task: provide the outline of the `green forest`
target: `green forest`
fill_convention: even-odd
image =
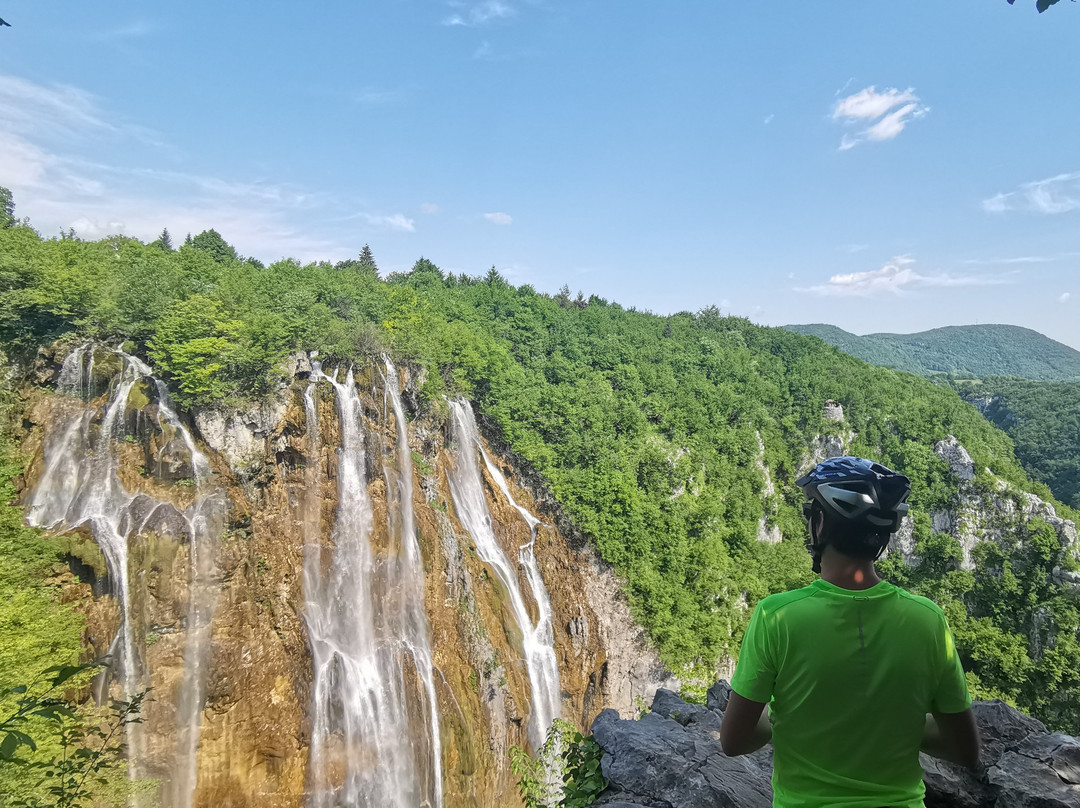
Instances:
[[[971,376],[1013,376],[1036,380],[1080,380],[1080,352],[1030,329],[1009,325],[991,324],[943,327],[911,334],[876,333],[858,336],[831,324],[785,325],[788,330],[816,337],[870,363],[928,376],[936,374],[957,374]]]
[[[1015,455],[1034,479],[1046,484],[1058,499],[1076,508],[1080,507],[1080,383],[1037,381],[1013,377],[989,376],[978,380],[953,378],[946,380],[965,400],[977,405],[988,420],[1009,435],[1015,443]]]
[[[977,548],[981,562],[976,573],[959,570],[960,545],[952,536],[931,533],[929,511],[950,504],[957,486],[932,444],[952,434],[972,453],[976,466],[1049,500],[1047,485],[1031,481],[1014,455],[1013,442],[949,388],[907,373],[869,365],[813,338],[723,315],[714,307],[662,317],[564,288],[557,296],[510,284],[495,268],[477,276],[448,274],[423,257],[409,271],[381,276],[370,249],[351,262],[302,264],[286,259],[267,265],[242,257],[212,229],[174,246],[167,232],[151,244],[120,236],[87,243],[68,233],[48,240],[14,218],[0,232],[0,336],[12,361],[25,367],[39,347],[63,338],[122,342],[151,362],[185,408],[237,405],[272,390],[289,352],[318,350],[326,365],[387,351],[396,361],[425,369],[422,406],[445,412],[444,396],[465,395],[474,401],[488,437],[543,479],[570,518],[624,578],[632,608],[674,671],[706,683],[720,655],[736,653],[750,605],[762,597],[812,580],[795,480],[817,439],[850,428],[849,452],[877,459],[911,476],[919,566],[909,570],[892,558],[884,568],[897,581],[937,599],[949,613],[976,697],[1003,697],[1056,727],[1080,734],[1080,617],[1076,598],[1049,582],[1050,569],[1074,564],[1046,526],[1029,525],[1008,548],[985,542]],[[779,545],[756,540],[762,515],[785,536]],[[843,403],[845,425],[823,419],[827,399]],[[1027,634],[1037,611],[1046,641],[1031,643]],[[7,521],[4,535],[25,535],[15,519]],[[777,493],[764,496],[766,466]],[[989,491],[993,480],[982,471],[976,483]]]

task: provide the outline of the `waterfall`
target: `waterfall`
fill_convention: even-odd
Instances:
[[[397,467],[394,474],[390,465],[386,464],[388,498],[393,500],[395,486],[391,476],[397,477],[398,530],[400,553],[397,585],[392,588],[399,594],[400,602],[396,610],[400,624],[402,641],[413,659],[416,670],[422,681],[425,693],[431,749],[434,808],[442,808],[443,800],[441,736],[434,680],[434,667],[430,643],[430,628],[424,608],[424,569],[415,527],[413,507],[413,475],[411,451],[408,440],[408,431],[402,404],[397,370],[384,355],[386,392],[390,399],[395,421]],[[388,501],[388,514],[394,511]]]
[[[539,521],[514,501],[502,475],[483,451],[472,410],[468,401],[450,401],[453,437],[458,447],[456,462],[449,475],[452,498],[460,519],[472,537],[479,557],[493,569],[508,592],[511,610],[522,634],[522,643],[531,691],[529,738],[534,750],[540,748],[553,721],[559,715],[560,691],[556,656],[554,652],[550,602],[532,550]],[[538,614],[537,622],[533,622],[522,595],[516,566],[512,566],[495,538],[477,459],[477,451],[482,455],[489,473],[511,505],[519,511],[530,527],[531,541],[519,549],[519,562],[523,567]]]
[[[167,804],[176,808],[190,807],[196,783],[196,757],[201,721],[211,627],[218,591],[215,570],[216,546],[222,531],[226,502],[222,489],[210,485],[210,465],[173,409],[165,385],[152,377],[149,366],[124,352],[86,344],[67,356],[58,379],[60,422],[45,435],[43,472],[29,499],[27,521],[32,525],[60,532],[87,526],[106,559],[112,590],[120,606],[121,624],[108,653],[126,698],[148,685],[150,679],[134,629],[139,616],[132,614],[130,583],[129,542],[141,533],[152,532],[188,541],[190,557],[189,597],[182,676],[177,707],[177,739],[173,772]],[[144,492],[129,492],[120,480],[120,445],[136,438],[127,432],[127,409],[142,410],[128,401],[137,385],[152,384],[157,394],[156,425],[164,441],[158,457],[170,446],[169,435],[181,438],[197,492],[193,503],[184,510]],[[101,406],[93,402],[95,355],[98,351],[112,355],[120,365]],[[145,750],[142,737],[128,735],[132,775],[143,775],[138,763]]]
[[[416,702],[415,684],[407,680],[407,655],[421,680],[428,704],[428,725],[437,733],[431,666],[422,601],[422,573],[411,514],[411,495],[401,483],[401,557],[378,557],[371,546],[372,512],[367,492],[364,421],[360,400],[351,369],[341,383],[313,361],[312,381],[304,397],[308,420],[309,465],[317,465],[320,452],[315,385],[323,379],[334,388],[341,441],[337,473],[338,502],[331,534],[332,546],[323,547],[316,529],[306,531],[304,570],[304,613],[314,668],[309,790],[312,808],[414,808],[441,804],[441,752],[436,736],[425,746],[416,742],[428,736],[428,729],[412,726],[409,705]],[[404,418],[398,420],[399,442],[408,458]],[[306,494],[320,496],[319,485]]]

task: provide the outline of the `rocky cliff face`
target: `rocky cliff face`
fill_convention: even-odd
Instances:
[[[363,766],[378,766],[378,745],[362,740],[358,748],[339,748],[350,707],[334,684],[349,673],[343,652],[323,674],[328,695],[321,720],[313,709],[320,683],[313,666],[312,642],[323,636],[312,622],[312,571],[332,580],[346,535],[338,524],[345,496],[361,496],[373,578],[391,582],[404,554],[402,515],[408,507],[423,570],[418,590],[428,639],[439,738],[431,739],[420,654],[387,641],[385,614],[405,584],[388,586],[369,601],[378,613],[371,640],[399,671],[392,685],[405,693],[401,721],[415,737],[400,747],[426,762],[415,788],[425,804],[498,806],[519,804],[508,755],[510,745],[528,747],[533,685],[505,584],[482,558],[450,491],[447,474],[469,448],[450,444],[446,408],[421,409],[416,391],[422,381],[401,370],[405,424],[394,415],[385,367],[375,361],[353,368],[362,447],[358,469],[364,490],[350,493],[340,375],[319,377],[306,357],[293,357],[292,380],[255,409],[194,413],[192,424],[175,417],[163,388],[119,351],[85,347],[77,389],[72,385],[69,352],[43,353],[25,394],[26,450],[33,457],[22,494],[28,506],[67,490],[62,514],[40,522],[71,535],[72,563],[82,582],[70,578],[67,595],[86,612],[88,654],[113,656],[112,691],[153,688],[133,749],[136,774],[159,780],[163,805],[284,807],[318,803],[315,790],[345,802],[365,787]],[[552,608],[550,645],[558,664],[558,713],[583,729],[605,707],[629,712],[669,678],[631,619],[615,578],[591,551],[556,526],[567,524],[543,490],[514,482],[521,477],[490,445],[483,446],[493,466],[479,466],[491,530],[528,594],[522,548],[530,544]],[[523,606],[535,622],[540,604],[526,593]],[[317,772],[311,763],[313,738],[323,739]],[[540,520],[535,535],[515,504]],[[111,488],[113,500],[93,499],[103,486]],[[401,469],[411,467],[408,487],[400,484]],[[398,502],[402,490],[411,490],[411,502]],[[103,547],[111,541],[121,546],[120,555]],[[441,769],[441,789],[430,780]],[[96,459],[84,470],[79,457]],[[506,478],[505,493],[493,474]]]
[[[957,487],[957,495],[951,507],[931,512],[931,526],[934,533],[947,533],[956,537],[962,549],[961,569],[974,569],[973,549],[980,541],[993,541],[1004,546],[1013,541],[1034,519],[1042,520],[1054,531],[1062,547],[1075,554],[1080,553],[1076,524],[1057,515],[1054,506],[1033,494],[1019,490],[1002,480],[994,478],[988,483],[977,479],[975,466],[967,450],[953,437],[935,443],[935,454],[948,464]],[[889,551],[901,553],[907,563],[916,564],[920,561],[916,554],[911,518],[907,518],[890,543]],[[1058,570],[1055,577],[1063,584],[1080,583],[1080,575],[1064,570]]]

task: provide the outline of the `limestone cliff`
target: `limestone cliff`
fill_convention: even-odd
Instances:
[[[71,535],[72,576],[67,589],[87,615],[87,656],[113,655],[112,690],[151,687],[152,697],[132,747],[135,774],[159,780],[162,804],[275,808],[313,803],[312,739],[325,730],[331,738],[317,775],[348,789],[344,752],[333,747],[334,727],[347,707],[330,698],[328,730],[314,725],[313,701],[318,697],[312,657],[311,553],[325,553],[324,573],[333,563],[335,527],[345,494],[340,376],[317,377],[306,356],[291,359],[292,379],[255,408],[194,413],[189,421],[176,415],[165,390],[136,359],[104,347],[83,346],[76,388],[70,346],[40,354],[31,382],[24,387],[26,450],[32,457],[23,487],[24,502],[41,507],[58,490],[69,487],[64,513],[39,520]],[[519,804],[508,755],[510,745],[528,746],[532,685],[505,586],[482,559],[460,516],[446,476],[464,451],[449,440],[447,407],[420,407],[419,378],[401,368],[405,423],[395,417],[383,363],[371,359],[353,367],[363,446],[361,475],[375,577],[399,563],[402,508],[409,507],[422,565],[421,592],[438,720],[438,739],[409,738],[404,746],[419,758],[439,749],[441,789],[426,779],[415,786],[423,804],[498,806]],[[605,707],[628,712],[670,679],[632,620],[612,572],[580,541],[569,535],[553,500],[538,485],[524,486],[513,466],[485,442],[491,468],[479,467],[490,526],[506,557],[514,560],[530,541],[551,607],[551,644],[558,666],[560,715],[583,729]],[[400,685],[410,692],[402,720],[418,737],[426,726],[420,662],[401,663]],[[402,595],[397,584],[379,593],[380,610]],[[109,488],[111,498],[89,507],[96,486]],[[525,607],[535,621],[539,604],[525,595]],[[523,511],[540,520],[534,538]],[[398,486],[403,468],[411,468],[409,486]],[[399,490],[412,491],[411,503],[397,502]],[[367,742],[352,757],[376,754]],[[505,495],[493,473],[508,481]],[[94,469],[103,479],[82,481]],[[327,676],[345,675],[339,664]]]

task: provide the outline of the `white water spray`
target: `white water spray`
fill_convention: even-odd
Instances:
[[[390,399],[395,420],[397,469],[395,474],[389,464],[385,465],[388,491],[392,501],[394,486],[392,475],[397,477],[398,530],[401,558],[396,589],[401,600],[396,611],[399,620],[402,640],[412,656],[417,673],[421,679],[426,697],[432,765],[434,808],[443,808],[442,753],[438,706],[434,682],[434,667],[430,643],[430,627],[424,608],[424,569],[415,527],[413,504],[413,473],[411,452],[396,368],[384,355],[386,392]]]
[[[442,805],[441,754],[436,738],[426,745],[416,741],[428,737],[427,725],[438,728],[433,684],[423,683],[430,713],[424,730],[411,725],[409,707],[416,688],[405,678],[407,654],[421,680],[432,674],[422,610],[422,581],[417,585],[414,573],[420,558],[411,521],[411,492],[401,508],[403,526],[407,510],[412,546],[402,538],[401,558],[377,558],[371,547],[372,516],[367,490],[363,411],[351,369],[343,382],[323,373],[318,363],[313,361],[312,382],[305,396],[309,448],[315,462],[320,455],[315,384],[326,379],[334,388],[341,440],[337,473],[338,503],[332,533],[332,547],[322,547],[317,530],[308,530],[304,561],[305,616],[314,668],[309,794],[312,808],[412,808]],[[415,600],[407,588],[419,589],[419,605]],[[414,599],[403,612],[399,600]],[[318,485],[308,495],[319,495]]]
[[[502,475],[483,451],[471,406],[467,401],[451,401],[452,435],[458,447],[456,462],[449,476],[452,497],[460,519],[472,537],[479,557],[493,569],[508,592],[511,610],[522,634],[522,643],[531,692],[529,738],[534,750],[540,748],[554,720],[560,714],[560,690],[549,599],[533,553],[538,520],[514,501]],[[530,527],[531,541],[519,549],[519,561],[524,568],[539,618],[533,623],[522,595],[516,567],[510,563],[495,537],[490,513],[486,503],[477,457],[478,451],[483,458],[489,473],[509,502],[523,515]]]
[[[206,485],[211,467],[172,408],[165,385],[152,377],[150,368],[138,358],[119,351],[84,344],[65,359],[58,382],[60,421],[45,437],[43,473],[29,499],[27,521],[34,526],[68,532],[86,524],[106,559],[111,585],[121,610],[121,624],[110,648],[111,665],[127,698],[150,683],[140,643],[135,642],[135,625],[142,620],[132,612],[130,584],[129,541],[139,534],[153,532],[188,541],[191,560],[183,671],[177,707],[177,740],[171,785],[165,794],[167,806],[190,808],[196,783],[198,746],[211,627],[218,591],[214,568],[217,542],[222,531],[226,501],[220,489]],[[120,481],[119,447],[127,438],[129,398],[136,385],[153,382],[157,393],[156,425],[163,435],[178,434],[184,444],[198,493],[193,504],[184,510],[142,492],[129,492]],[[102,405],[93,404],[94,363],[97,350],[113,355],[121,366]],[[141,758],[145,753],[145,740],[129,726],[129,769],[134,777],[142,775]]]

